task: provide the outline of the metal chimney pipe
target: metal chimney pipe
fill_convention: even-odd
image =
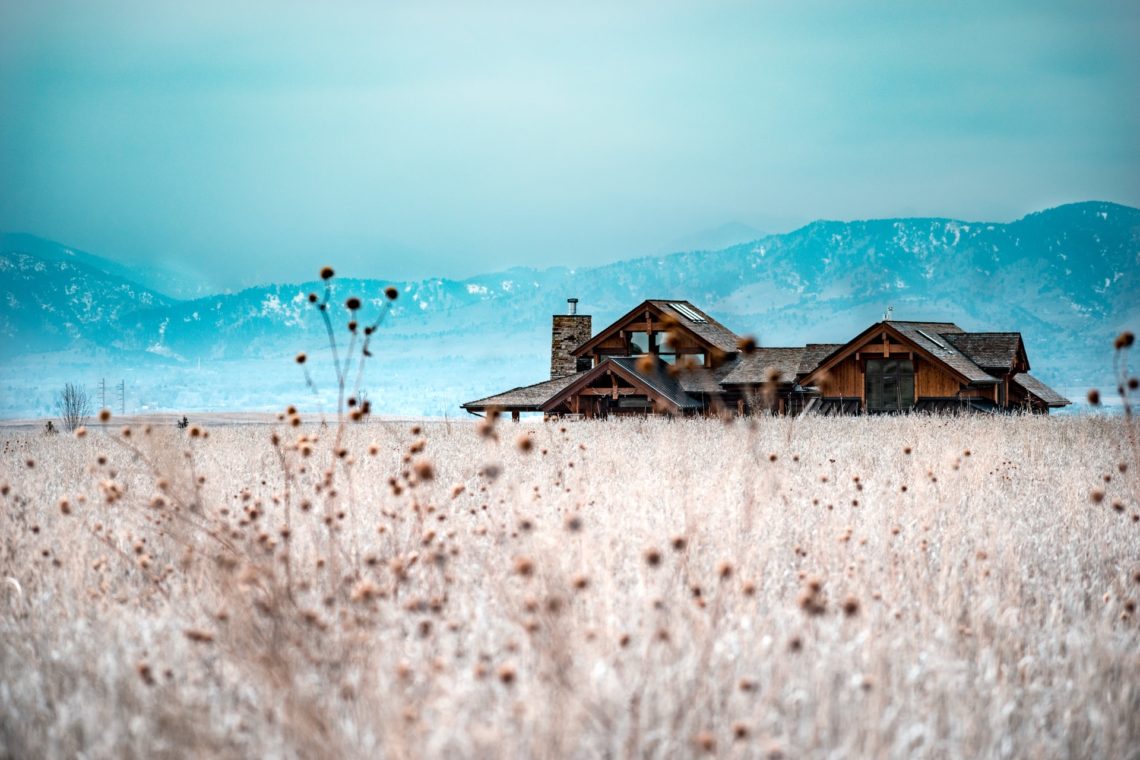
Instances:
[[[576,298],[568,298],[568,311],[569,315],[577,315],[577,305],[580,299]]]

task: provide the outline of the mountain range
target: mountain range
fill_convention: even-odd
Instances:
[[[814,222],[796,230],[722,248],[632,259],[590,268],[515,268],[460,280],[436,278],[402,283],[383,280],[383,258],[376,259],[376,280],[333,280],[336,303],[353,294],[365,300],[364,319],[385,307],[384,287],[395,286],[400,294],[377,334],[363,384],[377,412],[398,415],[458,415],[460,402],[547,377],[551,314],[564,311],[566,297],[577,297],[597,329],[645,298],[684,298],[696,303],[738,333],[754,335],[763,345],[801,345],[806,342],[843,342],[891,309],[895,319],[954,321],[968,330],[1021,331],[1035,375],[1079,401],[1090,386],[1112,387],[1112,339],[1120,330],[1140,328],[1140,209],[1104,202],[1084,202],[1041,211],[1007,224],[930,218]],[[104,404],[98,385],[125,382],[125,411],[270,410],[289,404],[328,409],[334,384],[323,325],[307,294],[324,292],[321,281],[269,285],[187,299],[201,286],[158,268],[138,270],[28,234],[0,234],[0,417],[50,415],[55,394],[65,382],[80,382]],[[301,350],[311,353],[318,392],[315,396],[291,358]],[[343,322],[348,314],[338,307],[331,311]]]

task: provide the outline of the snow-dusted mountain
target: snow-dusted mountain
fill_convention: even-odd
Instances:
[[[396,283],[383,280],[336,280],[337,301],[355,294],[375,309],[384,303],[383,288],[394,283],[402,294],[377,337],[377,356],[364,381],[381,413],[458,414],[458,402],[543,378],[548,368],[549,319],[573,295],[598,328],[647,297],[683,297],[696,302],[737,332],[754,334],[767,346],[846,340],[892,306],[895,319],[953,320],[969,330],[1021,330],[1036,375],[1080,399],[1086,386],[1110,384],[1112,337],[1123,328],[1140,328],[1140,209],[1093,201],[1054,208],[1005,224],[934,219],[816,222],[792,232],[718,250],[635,259],[593,268],[514,269],[461,280],[435,279]],[[270,408],[306,400],[304,384],[290,358],[300,349],[320,353],[324,329],[305,295],[323,289],[318,282],[268,286],[189,300],[176,299],[139,284],[121,265],[28,236],[0,236],[1,415],[46,414],[57,384],[127,379],[128,408]]]

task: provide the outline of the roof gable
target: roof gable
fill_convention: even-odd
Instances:
[[[550,411],[572,395],[603,375],[613,372],[631,384],[645,391],[647,395],[667,402],[678,410],[697,409],[702,408],[702,404],[688,395],[682,387],[678,379],[670,375],[667,364],[655,359],[653,371],[647,372],[643,371],[637,367],[644,357],[608,357],[595,367],[576,376],[574,381],[548,399],[540,408],[544,411]]]
[[[675,300],[651,299],[643,302],[603,329],[572,352],[578,356],[585,354],[632,323],[644,318],[647,312],[658,320],[668,323],[670,329],[683,330],[707,348],[729,353],[736,351],[739,337],[725,326],[688,301]]]
[[[910,345],[920,356],[943,367],[960,380],[968,384],[992,385],[998,381],[955,348],[945,335],[965,332],[953,323],[901,322],[892,320],[875,323],[823,359],[801,379],[802,383],[809,384],[818,377],[821,372],[829,369],[859,349],[873,335],[883,332],[900,341]]]

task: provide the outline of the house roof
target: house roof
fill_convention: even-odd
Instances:
[[[722,384],[727,376],[737,367],[741,357],[733,355],[716,368],[697,367],[690,369],[679,369],[673,373],[687,393],[700,393],[708,395],[720,394],[724,391]]]
[[[964,333],[963,329],[951,323],[893,321],[882,323],[895,329],[913,343],[923,349],[967,379],[970,383],[991,385],[997,382],[996,378],[986,372],[955,346],[951,340],[951,336]]]
[[[678,378],[672,376],[668,371],[669,365],[659,360],[656,361],[652,370],[648,372],[639,371],[638,365],[644,357],[609,357],[607,361],[617,365],[639,379],[646,385],[682,409],[693,409],[703,407],[702,403],[688,395]],[[597,369],[604,367],[607,362],[602,362]]]
[[[966,382],[977,385],[993,385],[999,381],[979,367],[952,344],[945,336],[965,332],[954,323],[896,321],[892,320],[875,323],[819,360],[814,368],[808,371],[801,381],[808,381],[820,368],[836,362],[878,331],[892,332],[918,349],[922,355],[941,363]]]
[[[770,370],[776,373],[778,383],[793,383],[796,378],[805,349],[800,347],[769,347],[767,348],[758,348],[748,354],[742,355],[734,364],[733,368],[721,382],[726,385],[758,385],[767,382]]]
[[[1014,376],[1013,381],[1028,392],[1042,401],[1049,407],[1053,408],[1071,405],[1070,401],[1036,378],[1026,372]]]
[[[518,387],[499,394],[463,404],[462,407],[468,411],[480,411],[492,408],[523,411],[539,411],[544,403],[587,372],[580,372],[568,376],[549,380],[527,386]]]
[[[810,343],[803,349],[797,374],[804,375],[814,370],[827,357],[844,346],[846,344],[816,344]]]
[[[657,359],[652,370],[646,372],[639,370],[638,365],[646,357],[606,357],[598,366],[574,376],[572,381],[550,396],[542,405],[544,411],[549,411],[579,389],[588,385],[598,377],[612,371],[637,387],[637,384],[681,409],[699,409],[703,407],[702,403],[688,395],[681,386],[679,380],[668,373],[669,365]]]
[[[694,333],[718,349],[730,353],[737,351],[740,337],[703,311],[688,301],[680,300],[665,300],[651,299],[650,302],[664,313],[676,318],[682,327]],[[706,320],[703,322],[692,321],[689,316],[685,314],[685,309]],[[679,304],[682,308],[676,309]]]
[[[582,355],[613,334],[622,325],[642,314],[647,306],[662,315],[674,319],[679,327],[691,333],[701,341],[718,350],[728,353],[736,352],[739,339],[737,335],[699,308],[685,300],[649,299],[641,303],[600,331],[573,351],[574,355]]]
[[[971,359],[979,367],[989,370],[993,369],[1007,371],[1011,369],[1016,361],[1021,343],[1021,335],[1017,332],[973,332],[969,333],[947,333],[942,335],[956,348]]]

